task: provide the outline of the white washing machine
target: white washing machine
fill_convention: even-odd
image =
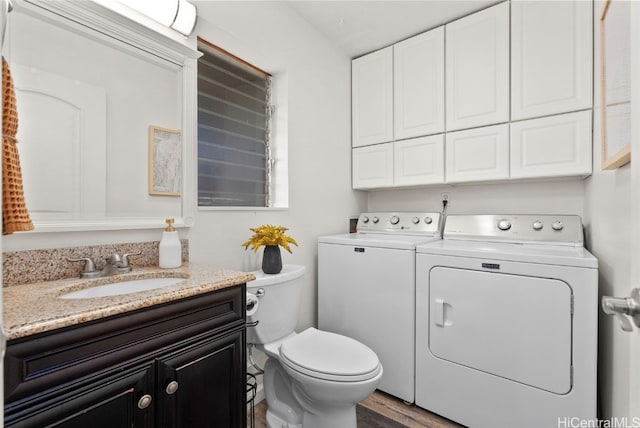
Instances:
[[[416,405],[473,428],[552,428],[569,425],[572,420],[596,421],[598,278],[597,259],[583,247],[583,229],[579,216],[523,215],[449,215],[446,220],[443,240],[418,246],[416,258]]]
[[[414,402],[415,386],[415,248],[419,244],[440,239],[441,213],[364,213],[359,216],[356,233],[320,237],[318,242],[318,325],[320,329],[346,335],[364,343],[376,352],[383,366],[384,374],[378,389],[409,402]]]

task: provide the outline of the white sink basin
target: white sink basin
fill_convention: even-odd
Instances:
[[[182,282],[186,278],[164,278],[151,278],[125,281],[107,284],[91,287],[61,295],[60,298],[65,299],[81,299],[103,297],[120,295],[166,287]]]

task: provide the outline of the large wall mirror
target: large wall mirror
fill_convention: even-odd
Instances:
[[[195,141],[195,65],[198,53],[187,45],[171,40],[119,15],[95,2],[20,1],[9,16],[8,34],[3,52],[8,61],[14,79],[19,118],[18,141],[26,202],[37,232],[51,231],[117,229],[157,227],[168,217],[175,217],[179,226],[191,226],[193,201],[190,189],[194,188],[192,178]],[[171,164],[179,163],[178,178],[180,185],[177,191],[160,194],[149,191],[149,159],[159,159],[150,152],[150,127],[174,130],[180,147]],[[153,167],[163,168],[162,162]]]
[[[599,29],[600,33],[600,76],[601,136],[602,170],[609,170],[618,168],[630,162],[631,158],[631,142],[630,138],[631,126],[631,87],[630,60],[631,56],[630,45],[630,2],[623,0],[605,0],[602,6]]]

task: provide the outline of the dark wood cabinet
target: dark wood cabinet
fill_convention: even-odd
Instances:
[[[180,350],[159,360],[158,383],[162,389],[159,393],[157,402],[158,428],[232,427],[245,426],[244,411],[239,413],[234,403],[245,402],[246,388],[233,380],[243,376],[243,364],[238,364],[243,355],[242,335],[236,332],[226,336],[205,341],[189,348]],[[171,388],[177,388],[174,393]]]
[[[8,342],[5,360],[5,427],[124,428],[225,428],[246,427],[245,396],[246,374],[245,351],[245,287],[241,285],[210,293],[70,327],[15,340]]]

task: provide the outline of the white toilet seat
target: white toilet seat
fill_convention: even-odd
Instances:
[[[351,338],[333,333],[321,331],[313,328],[308,329],[282,342],[279,350],[280,360],[282,364],[299,373],[319,379],[338,382],[359,382],[371,379],[378,375],[382,369],[377,355],[365,345]]]

